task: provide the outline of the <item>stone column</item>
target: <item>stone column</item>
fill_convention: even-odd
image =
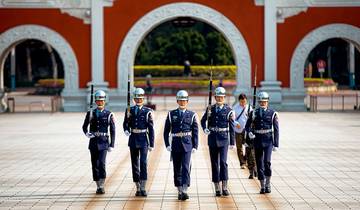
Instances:
[[[264,54],[265,60],[264,64],[265,72],[265,80],[261,82],[261,90],[268,92],[270,95],[270,105],[280,108],[282,100],[281,87],[280,88],[281,82],[277,80],[277,17],[277,13],[276,0],[266,0],[264,4],[265,10],[264,20],[265,26],[265,51],[264,49],[265,55]]]
[[[6,111],[7,109],[7,105],[5,101],[6,95],[4,87],[4,69],[5,57],[1,63],[0,61],[0,113],[2,113]]]
[[[91,67],[92,81],[87,85],[93,84],[95,90],[100,89],[106,90],[108,86],[108,83],[104,81],[104,28],[103,13],[103,9],[104,5],[102,0],[91,0]]]
[[[87,84],[88,86],[87,93],[88,91],[87,98],[87,104],[89,105],[90,101],[91,91],[90,85],[94,85],[94,91],[101,89],[108,93],[108,83],[104,81],[104,29],[103,10],[104,6],[103,4],[103,0],[91,0],[91,69],[92,81]]]
[[[355,48],[354,44],[350,43],[349,44],[348,56],[349,70],[349,87],[351,88],[355,88]]]

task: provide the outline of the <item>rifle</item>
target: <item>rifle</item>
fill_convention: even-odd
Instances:
[[[252,112],[252,116],[248,116],[252,118],[255,113],[256,101],[257,83],[257,64],[255,67],[254,78],[254,82],[253,99],[252,103],[253,102],[252,106],[253,110]],[[255,178],[257,175],[257,166],[255,157],[255,153],[253,144],[253,140],[251,140],[246,134],[245,138],[246,138],[245,142],[250,146],[250,151],[252,154],[255,160],[254,161],[254,173],[253,171]],[[251,127],[253,128],[253,123],[252,121]]]
[[[257,75],[257,64],[255,67],[254,83],[253,98],[253,103],[252,107],[254,111],[255,110],[256,104],[256,95],[257,89],[256,91],[257,87],[257,83],[256,85],[257,79],[256,81]]]
[[[94,88],[92,84],[91,85],[90,100],[89,108],[90,107],[89,111],[90,112],[89,115],[90,113],[89,121],[89,125],[93,117],[93,100]]]
[[[128,72],[128,77],[127,92],[127,110],[126,115],[127,121],[129,124],[130,120],[130,75]]]
[[[207,113],[207,128],[210,126],[208,126],[209,124],[209,118],[211,114],[211,110],[212,98],[212,68],[213,60],[211,60],[210,71],[209,89],[209,96],[208,100]]]

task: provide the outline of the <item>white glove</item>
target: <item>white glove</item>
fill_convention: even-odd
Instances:
[[[172,151],[171,146],[167,146],[169,147],[166,147],[167,151],[171,152]]]
[[[273,151],[275,152],[278,151],[278,147],[273,147],[272,150]]]
[[[113,147],[109,147],[108,150],[108,152],[112,152],[114,148]]]
[[[95,135],[89,132],[88,132],[84,135],[86,135],[86,137],[90,139],[90,138],[94,138],[95,136]]]
[[[154,150],[154,148],[152,147],[148,147],[148,151],[150,152]]]
[[[236,149],[236,146],[234,145],[230,145],[229,147],[231,150]]]
[[[205,128],[204,131],[205,134],[208,135],[210,134],[210,130],[207,128]]]
[[[192,153],[194,153],[198,150],[196,148],[192,148]]]
[[[127,130],[124,131],[124,132],[126,136],[130,136],[131,133]]]
[[[255,139],[256,136],[251,132],[248,133],[250,134],[248,134],[250,139]]]

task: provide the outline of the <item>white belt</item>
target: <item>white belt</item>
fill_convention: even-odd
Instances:
[[[265,134],[273,132],[272,131],[272,129],[268,129],[264,130],[255,130],[254,132],[258,134]]]
[[[192,136],[192,132],[181,132],[177,133],[172,133],[171,136],[174,137],[181,137],[188,136]]]
[[[147,129],[131,129],[131,132],[134,133],[146,133],[147,131]]]
[[[94,136],[98,137],[101,136],[108,136],[108,133],[98,132],[94,132],[94,134],[93,132]]]
[[[225,128],[211,127],[208,129],[215,132],[222,132],[229,131],[229,128],[227,127]]]

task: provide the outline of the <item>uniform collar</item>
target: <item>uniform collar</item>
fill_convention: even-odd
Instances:
[[[178,110],[183,112],[184,113],[185,113],[187,109],[183,109],[183,110],[179,108],[178,109]]]
[[[101,109],[101,110],[97,108],[96,111],[101,113],[102,112],[106,109]]]
[[[220,107],[217,103],[216,105],[216,109],[217,108],[223,109],[224,105],[225,104],[220,105]]]
[[[259,107],[259,110],[262,109],[265,111],[269,110],[268,109],[268,107],[265,108]]]

